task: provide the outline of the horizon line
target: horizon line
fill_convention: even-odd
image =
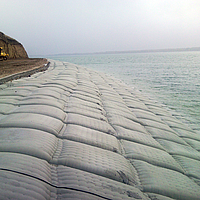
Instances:
[[[171,52],[188,51],[200,51],[200,47],[187,47],[185,48],[173,48],[157,49],[150,49],[136,50],[132,50],[116,51],[105,51],[97,52],[81,53],[61,53],[55,54],[39,55],[29,55],[32,56],[53,56],[70,55],[81,55],[98,54],[111,54],[128,53],[143,53],[160,52]]]

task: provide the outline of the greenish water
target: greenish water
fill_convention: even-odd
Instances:
[[[98,54],[70,56],[52,56],[48,58],[77,64],[83,66],[109,74],[122,80],[129,85],[138,89],[148,96],[157,100],[161,103],[165,105],[183,121],[189,124],[194,129],[200,132],[200,52],[196,51],[192,52],[170,52],[148,53],[138,53],[116,54]]]

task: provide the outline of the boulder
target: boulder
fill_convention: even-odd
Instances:
[[[8,36],[1,32],[0,33],[0,47],[2,47],[5,52],[9,54],[9,58],[28,58],[28,55],[22,44],[20,43],[16,40]]]

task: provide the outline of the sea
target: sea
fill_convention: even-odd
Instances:
[[[181,52],[159,52],[137,53],[116,53],[110,54],[106,53],[98,54],[66,55],[48,56],[47,58],[73,63],[105,73],[123,81],[128,85],[137,89],[150,98],[156,100],[161,104],[165,106],[169,111],[183,122],[188,124],[191,128],[200,134],[200,51],[183,51]]]

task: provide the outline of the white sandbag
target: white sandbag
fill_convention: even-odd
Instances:
[[[193,148],[200,152],[200,141],[188,138],[184,138],[184,139],[187,143],[188,144]]]
[[[125,151],[125,157],[129,159],[132,163],[132,159],[142,160],[157,166],[178,171],[182,173],[184,173],[184,171],[182,167],[173,159],[173,157],[163,150],[151,147],[141,144],[124,140],[121,140],[122,145]]]
[[[32,113],[14,113],[9,115],[0,121],[0,128],[11,128],[9,127],[18,128],[29,128],[43,131],[56,135],[58,135],[63,127],[63,125],[64,125],[62,121],[52,117],[44,115]]]
[[[106,114],[106,112],[103,107],[102,107],[98,105],[96,107],[92,107],[79,103],[81,104],[79,104],[75,102],[70,101],[64,109],[65,112],[68,113],[72,113],[83,114],[89,112],[87,113],[93,116],[103,115],[104,117]],[[90,103],[89,105],[91,105]],[[95,118],[97,118],[96,116]]]
[[[181,173],[175,171],[160,167],[155,166],[142,161],[134,160],[133,164],[136,168],[140,178],[141,183],[143,187],[143,192],[155,193],[179,200],[186,200],[190,199],[195,200],[199,200],[199,196],[200,186],[199,186],[193,181],[189,178]]]
[[[23,105],[47,105],[56,107],[60,109],[64,109],[65,105],[65,102],[58,100],[52,97],[50,97],[39,95],[40,96],[29,97],[25,98],[19,102],[16,102],[16,105],[20,106]],[[14,102],[13,104],[15,105]]]
[[[163,130],[169,131],[173,131],[168,125],[163,122],[160,122],[149,119],[140,119],[140,123],[144,126],[146,127],[147,126],[153,127]]]
[[[68,113],[67,124],[73,124],[78,125],[89,128],[103,132],[108,134],[115,135],[116,135],[116,133],[112,126],[108,123],[106,121],[93,118],[78,114],[70,113]]]
[[[117,153],[99,148],[73,141],[64,140],[59,142],[58,152],[55,153],[53,158],[52,163],[58,165],[63,165],[71,167],[92,173],[118,181],[127,184],[131,185],[140,184],[137,178],[137,174],[135,170],[127,160],[121,155]]]
[[[161,195],[153,193],[147,193],[148,195],[151,199],[152,200],[174,200],[176,199],[172,198]]]
[[[112,115],[114,116],[109,117],[109,120],[112,125],[115,125],[120,126],[124,128],[132,130],[141,132],[145,134],[148,134],[146,130],[140,123],[133,121],[121,116],[116,115]]]
[[[142,119],[147,119],[157,122],[163,123],[163,122],[160,117],[156,115],[150,111],[148,110],[136,109],[132,109],[132,111],[135,115],[137,118]]]
[[[90,97],[87,95],[88,96],[84,95],[83,95],[76,93],[72,93],[70,97],[71,98],[72,97],[73,98],[77,98],[85,101],[94,103],[99,105],[102,106],[102,102],[101,101],[99,97],[99,99]]]
[[[157,140],[166,150],[166,151],[172,155],[180,155],[188,157],[193,159],[200,160],[200,152],[199,152],[190,146],[188,145],[184,145],[174,142],[166,140],[161,139],[157,139]]]
[[[152,138],[159,139],[163,139],[173,141],[177,143],[178,143],[182,144],[187,145],[187,143],[182,138],[178,136],[178,134],[174,131],[173,130],[171,131],[162,130],[158,128],[148,126],[146,127],[145,127],[149,133],[154,137]]]
[[[51,106],[47,105],[25,105],[18,107],[18,108],[11,112],[8,113],[33,113],[40,114],[52,117],[60,120],[64,122],[66,117],[67,117],[67,114],[62,110],[56,107]]]
[[[7,114],[16,108],[18,107],[11,104],[1,103],[0,104],[0,114]]]
[[[44,181],[50,184],[52,184],[52,180],[57,179],[57,174],[53,172],[56,172],[56,167],[52,165],[49,164],[46,160],[39,158],[36,157],[32,155],[27,155],[20,153],[4,152],[0,152],[0,170],[5,170],[12,171],[16,173],[21,173],[27,176],[31,176],[37,178],[42,180],[40,181]]]
[[[29,129],[22,127],[24,128],[0,128],[0,139],[1,143],[0,148],[0,152],[6,152],[19,153],[32,156],[49,161],[51,160],[54,153],[56,151],[58,140],[55,136],[46,132],[41,131],[34,129]]]
[[[68,190],[64,190],[58,189],[57,193],[60,198],[67,199],[71,197],[71,199],[75,199],[79,198],[82,199],[86,199],[86,197],[90,199],[98,199],[98,195],[99,196],[103,197],[100,199],[107,199],[120,200],[125,199],[129,200],[136,199],[150,200],[147,195],[143,194],[137,187],[128,185],[108,178],[91,173],[76,169],[69,167],[59,165],[57,169],[58,177],[58,185],[63,188],[65,188],[70,187],[75,189],[79,189],[87,192],[78,193],[73,195],[72,191]],[[94,194],[92,195],[87,193],[89,193],[90,192]]]
[[[121,154],[121,150],[119,142],[115,136],[109,135],[103,132],[98,131],[96,130],[81,126],[72,124],[68,124],[62,136],[62,138],[64,138],[75,141],[87,144],[98,147],[115,152],[117,152]]]
[[[51,186],[46,183],[31,177],[24,176],[23,174],[15,173],[8,171],[0,170],[0,189],[1,199],[13,199],[28,200],[26,199],[35,200],[39,200],[37,199],[44,200],[58,197],[57,196],[56,193],[56,189],[51,187]]]
[[[174,159],[182,166],[185,172],[185,174],[189,176],[190,177],[194,177],[200,180],[200,161],[198,160],[192,159],[184,156],[174,155],[173,154]]]
[[[149,134],[145,134],[141,132],[132,130],[126,129],[122,127],[118,126],[115,125],[114,127],[117,133],[117,138],[120,139],[124,139],[130,141],[136,142],[142,144],[153,147],[163,150],[165,149]]]
[[[86,109],[83,109],[86,107],[83,107],[83,105],[81,110],[79,107],[72,106],[74,107],[67,107],[65,111],[67,113],[73,113],[78,114],[89,117],[101,120],[108,122],[107,118],[104,116],[102,112],[98,112],[98,110],[96,109],[90,109],[92,110],[87,109],[87,106]]]

